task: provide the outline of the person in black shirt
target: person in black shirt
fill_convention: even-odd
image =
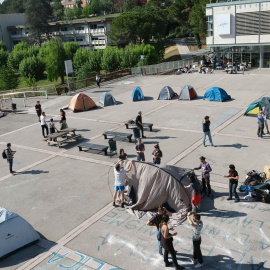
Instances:
[[[142,136],[142,138],[146,138],[144,135],[143,129],[142,118],[142,112],[140,111],[139,110],[138,115],[136,118],[136,123],[137,127],[141,130]]]
[[[38,118],[38,119],[40,123],[40,119],[42,111],[40,101],[37,101],[37,105],[36,103],[35,108]]]
[[[235,197],[235,202],[239,202],[240,200],[238,195],[236,191],[236,190],[238,183],[239,175],[238,177],[238,172],[235,170],[235,166],[231,164],[230,166],[229,164],[229,175],[224,175],[224,177],[226,177],[230,179],[229,186],[229,198],[228,196],[227,200],[232,200],[232,193],[234,193]]]
[[[120,159],[118,160],[123,160],[121,161],[126,160],[127,160],[127,155],[124,151],[124,149],[120,149],[120,154],[118,158]]]
[[[153,162],[155,164],[160,164],[161,162],[161,157],[163,156],[162,152],[159,147],[159,144],[156,144],[154,147],[154,151],[152,152]]]
[[[203,144],[206,148],[205,141],[207,135],[209,137],[209,141],[211,146],[215,147],[212,141],[212,139],[210,129],[210,125],[211,123],[209,119],[209,116],[205,116],[204,119],[203,123],[202,123],[204,135],[203,138]]]
[[[135,150],[137,154],[137,161],[145,161],[145,154],[144,156],[145,147],[143,143],[142,144],[141,139],[139,139],[138,142],[135,147]]]

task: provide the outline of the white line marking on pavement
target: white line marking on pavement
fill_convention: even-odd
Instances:
[[[36,125],[40,125],[40,123],[38,122],[24,127],[23,127],[9,132],[1,135],[0,136],[1,137],[12,134],[19,131],[30,128],[31,127]]]

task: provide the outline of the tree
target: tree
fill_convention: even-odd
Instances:
[[[75,70],[78,71],[80,68],[82,66],[89,62],[89,58],[91,51],[89,50],[80,48],[80,49],[77,50],[75,54],[73,59],[74,59],[73,65]]]
[[[73,10],[73,14],[76,18],[80,18],[80,17],[82,14],[82,9],[77,7],[74,7]]]
[[[30,33],[28,37],[30,41],[34,44],[41,45],[42,41],[48,39],[48,19],[50,18],[51,12],[51,7],[49,3],[45,0],[28,0],[25,5],[25,25],[30,31]]]
[[[9,14],[20,13],[24,13],[25,11],[25,6],[26,0],[5,0],[1,5],[0,13],[3,14]]]
[[[28,51],[29,46],[28,45],[26,42],[20,42],[14,46],[12,51],[14,52],[21,51]]]
[[[106,47],[103,52],[102,63],[102,69],[106,71],[104,72],[111,72],[119,69],[120,67],[119,51],[117,47]]]
[[[2,48],[3,51],[7,51],[7,47],[5,43],[2,41],[0,41],[0,51]]]
[[[53,14],[54,16],[57,20],[61,20],[63,18],[64,14],[64,7],[61,2],[63,1],[61,0],[53,0],[53,4],[52,6],[53,10]]]
[[[0,49],[0,67],[5,66],[7,66],[7,62],[9,55],[9,53],[8,52],[3,50],[4,49]]]
[[[9,54],[7,63],[9,68],[16,72],[19,70],[19,66],[21,62],[23,59],[28,57],[29,55],[27,50],[16,50],[14,51],[13,51]]]
[[[37,56],[39,54],[40,48],[39,46],[31,46],[28,48],[28,52],[29,56]]]
[[[41,59],[41,58],[33,56],[34,57],[29,57],[22,60],[19,66],[19,70],[21,74],[24,78],[34,78],[36,82],[37,81],[40,80],[43,76],[45,69],[45,64]]]
[[[132,8],[132,0],[124,0],[123,5],[123,11],[126,12],[130,11]]]
[[[107,13],[105,14],[112,12],[113,5],[113,1],[109,0],[100,0],[101,10],[105,12],[103,13]]]
[[[83,4],[82,0],[75,0],[75,1],[77,8],[82,9],[82,4]]]
[[[15,89],[18,87],[19,83],[19,79],[18,77],[13,70],[7,67],[1,67],[0,70],[0,89],[2,90],[6,90]]]
[[[74,17],[73,10],[70,8],[66,8],[65,11],[65,15],[67,20],[72,20]]]
[[[67,61],[68,60],[72,60],[73,61],[75,53],[76,53],[79,48],[80,50],[80,45],[76,42],[66,42],[63,44],[66,56]]]
[[[66,58],[65,52],[61,38],[52,38],[48,43],[48,53],[45,59],[46,66],[47,78],[51,81],[57,80],[60,77],[63,85],[64,81],[65,69],[64,62]]]
[[[89,14],[100,14],[101,12],[101,5],[100,0],[92,0],[91,4],[90,5],[90,11],[91,13]]]

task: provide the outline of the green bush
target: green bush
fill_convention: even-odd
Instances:
[[[43,76],[45,69],[45,63],[38,57],[36,57],[32,56],[34,57],[29,57],[22,60],[19,66],[19,70],[21,75],[25,78],[34,78],[36,82],[37,81],[40,80]]]
[[[9,53],[8,52],[3,50],[4,49],[0,49],[0,66],[5,66],[7,65],[7,61],[9,56]]]
[[[16,89],[17,88],[19,84],[19,80],[18,76],[11,68],[2,66],[0,69],[0,88],[1,90],[5,90]]]

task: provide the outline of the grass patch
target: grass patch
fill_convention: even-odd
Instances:
[[[180,56],[178,48],[175,42],[169,42],[165,44],[165,50],[164,59],[160,62],[164,62],[175,61],[181,60],[181,56]]]

